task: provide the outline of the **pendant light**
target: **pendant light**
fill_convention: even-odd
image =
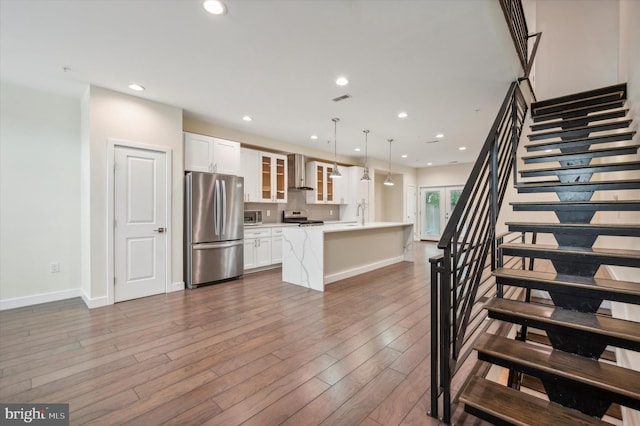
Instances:
[[[337,122],[341,119],[337,118],[331,118],[334,123],[334,162],[332,171],[329,177],[333,179],[337,178],[341,178],[342,176],[338,168],[337,161]]]
[[[362,130],[365,135],[365,157],[364,172],[362,178],[361,176],[361,181],[370,181],[371,179],[369,175],[368,160],[368,144],[367,142],[369,130]]]
[[[393,139],[388,139],[389,145],[389,159],[388,174],[384,182],[384,185],[388,186],[392,186],[395,184],[394,183],[391,177],[391,144],[393,141]]]

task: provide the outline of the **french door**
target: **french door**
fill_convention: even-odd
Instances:
[[[463,187],[461,186],[453,187],[433,187],[435,188],[424,187],[420,187],[420,240],[439,240],[448,220],[460,197]]]

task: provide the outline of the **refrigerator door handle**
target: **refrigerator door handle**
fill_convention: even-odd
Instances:
[[[221,209],[222,215],[221,230],[221,234],[225,234],[226,228],[227,211],[226,188],[226,182],[223,178],[223,180],[221,180],[222,184],[222,192],[221,190],[222,198],[222,204]]]
[[[243,240],[234,240],[234,241],[219,243],[205,243],[193,244],[191,248],[194,250],[203,250],[214,249],[225,248],[243,245]]]
[[[214,223],[214,232],[216,236],[220,235],[220,193],[219,180],[216,179],[214,187],[214,195],[213,199],[214,205],[213,211],[214,217],[213,219]]]

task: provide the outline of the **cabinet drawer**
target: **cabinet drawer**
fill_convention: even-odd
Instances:
[[[244,233],[244,237],[245,239],[249,238],[253,238],[270,237],[271,235],[271,228],[253,229],[247,230],[245,227]]]

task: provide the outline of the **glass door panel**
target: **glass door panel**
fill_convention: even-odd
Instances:
[[[261,184],[261,192],[263,200],[272,200],[271,187],[271,164],[272,158],[265,156],[261,156],[261,165],[262,169]]]
[[[285,184],[286,186],[285,175],[285,159],[277,158],[276,161],[276,199],[282,201],[286,199]]]
[[[333,179],[329,176],[333,173],[333,168],[331,167],[327,167],[326,170],[326,201],[328,202],[332,202],[334,198],[333,189]]]
[[[324,201],[324,170],[323,166],[317,166],[316,174],[317,186],[317,201],[321,201],[320,202]]]
[[[452,213],[460,197],[463,187],[456,186],[457,187],[424,188],[420,188],[420,209],[419,213],[420,217],[420,239],[425,240],[439,240],[448,220]]]

